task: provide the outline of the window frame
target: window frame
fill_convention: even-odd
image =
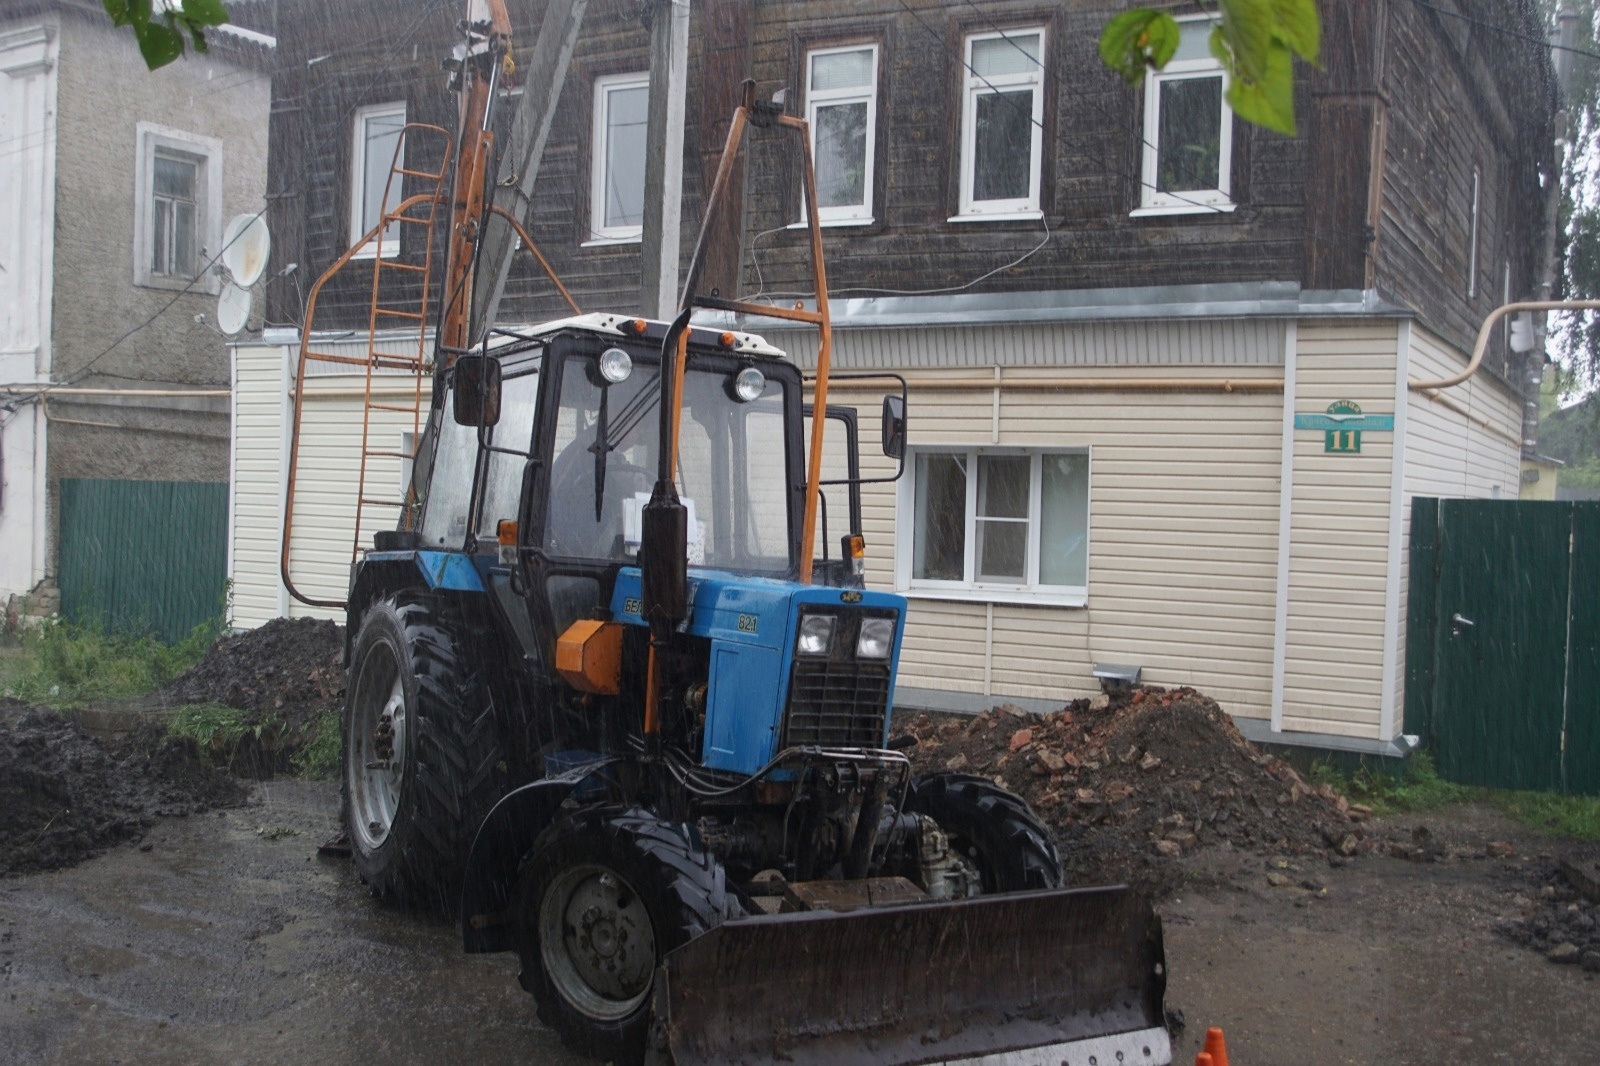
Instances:
[[[1037,219],[1043,217],[1042,206],[1045,77],[1048,42],[1047,25],[1039,24],[1009,29],[967,33],[963,43],[962,91],[958,213],[948,221],[968,221]],[[974,201],[976,131],[976,102],[979,97],[1021,88],[1032,88],[1033,104],[1030,119],[1030,186],[1028,196],[1004,200]],[[1039,58],[1035,72],[984,77],[977,74],[973,65],[973,45],[982,40],[1009,40],[1036,34],[1039,39]]]
[[[408,106],[404,100],[359,106],[353,115],[350,182],[349,245],[354,246],[366,234],[365,203],[366,181],[369,161],[387,167],[393,160],[369,160],[366,123],[378,118],[399,117],[402,125],[400,157],[404,161],[404,127],[408,121]],[[387,227],[378,240],[354,253],[352,258],[362,259],[379,258],[389,258],[400,257],[402,250],[403,226],[397,222]],[[403,200],[403,180],[395,204]]]
[[[818,107],[863,102],[868,106],[864,154],[863,199],[859,205],[818,206],[819,226],[864,226],[875,224],[874,207],[877,143],[876,131],[878,110],[881,50],[877,40],[807,48],[803,59],[805,112],[813,161],[817,155],[817,129],[816,114]],[[820,56],[835,55],[868,50],[871,54],[871,73],[866,85],[841,89],[813,90],[813,61]],[[806,206],[801,195],[799,227],[807,224]]]
[[[143,287],[217,294],[222,289],[216,272],[210,268],[221,244],[223,171],[223,143],[219,139],[140,121],[136,126],[136,147],[133,264],[134,285]],[[156,225],[154,167],[158,155],[196,164],[194,238],[196,275],[189,277],[156,273],[152,265]]]
[[[929,444],[907,449],[907,476],[901,478],[897,487],[895,590],[911,598],[1046,606],[1084,607],[1088,601],[1092,521],[1093,447],[1083,445],[1029,447]],[[980,457],[1024,457],[1029,458],[1029,509],[1026,554],[1027,580],[1022,583],[977,581],[977,521],[978,479],[975,474]],[[915,465],[921,455],[962,455],[967,463],[966,496],[963,539],[963,581],[916,578],[913,573],[917,512]],[[1082,455],[1086,460],[1084,514],[1085,581],[1083,585],[1049,585],[1039,582],[1043,492],[1042,459],[1049,455]]]
[[[1208,55],[1200,59],[1171,61],[1163,70],[1146,72],[1144,89],[1139,206],[1130,216],[1194,214],[1210,214],[1233,211],[1238,206],[1232,195],[1233,113],[1227,101],[1229,78],[1226,69],[1213,57]],[[1160,112],[1161,88],[1171,82],[1203,78],[1217,77],[1221,79],[1221,118],[1219,130],[1218,185],[1215,189],[1168,193],[1159,191],[1157,185],[1160,151]],[[1211,15],[1196,15],[1177,18],[1180,26],[1217,23]]]
[[[619,89],[633,89],[644,87],[648,93],[649,73],[645,71],[609,74],[596,77],[593,83],[593,96],[590,163],[590,201],[587,239],[581,242],[582,247],[642,242],[643,226],[605,226],[605,194],[607,170],[606,138],[609,94]],[[640,159],[641,168],[646,162]]]

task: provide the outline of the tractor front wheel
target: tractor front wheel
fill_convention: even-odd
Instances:
[[[620,1064],[641,1062],[646,1052],[654,978],[662,956],[742,911],[727,888],[722,866],[692,845],[685,827],[660,820],[646,812],[587,809],[559,819],[540,835],[521,866],[518,928],[522,984],[535,998],[540,1019],[556,1030],[567,1045],[582,1054]]]
[[[946,834],[952,847],[977,868],[984,894],[1060,887],[1064,880],[1060,860],[1048,832],[1022,798],[977,775],[953,773],[933,773],[914,779],[906,803],[907,811],[931,817]]]
[[[461,675],[449,629],[434,618],[426,604],[399,596],[372,603],[365,613],[351,656],[343,729],[343,805],[345,826],[357,872],[375,895],[453,914],[467,850],[481,821],[503,791],[504,769],[493,713],[480,688]]]

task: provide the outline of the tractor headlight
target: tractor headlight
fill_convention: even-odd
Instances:
[[[766,380],[761,371],[754,367],[745,367],[738,372],[733,381],[733,395],[739,402],[748,403],[760,398],[765,390]]]
[[[830,648],[837,618],[833,615],[809,614],[801,618],[795,651],[801,655],[819,656],[827,654]]]
[[[602,377],[609,383],[618,384],[626,380],[631,375],[632,363],[630,355],[623,349],[612,347],[604,351],[599,358],[599,369]]]
[[[857,658],[876,659],[887,659],[892,651],[895,629],[895,620],[891,618],[867,618],[862,621],[856,649]]]

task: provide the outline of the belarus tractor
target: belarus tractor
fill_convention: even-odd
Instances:
[[[817,307],[775,307],[695,294],[708,226],[692,258],[681,313],[670,323],[617,314],[583,314],[531,328],[486,328],[468,344],[463,319],[480,220],[459,213],[483,199],[457,193],[427,414],[402,519],[357,555],[349,578],[343,776],[344,824],[357,872],[377,896],[458,911],[467,952],[515,952],[541,1018],[579,1051],[616,1062],[1169,1063],[1160,925],[1146,902],[1121,887],[1068,888],[1048,832],[1021,799],[981,776],[916,772],[891,730],[896,671],[908,617],[905,598],[863,587],[858,507],[822,508],[831,333],[806,123],[756,101],[747,85],[707,207],[707,223],[727,198],[731,165],[749,126],[793,136],[802,157]],[[466,102],[454,187],[481,191],[492,84],[507,48],[498,21],[480,28],[460,70]],[[816,372],[809,378],[760,335],[724,328],[736,316],[796,319],[819,327]],[[904,391],[883,401],[882,450],[904,456]],[[853,443],[843,488],[860,483]]]

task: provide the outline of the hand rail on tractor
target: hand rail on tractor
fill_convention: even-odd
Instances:
[[[755,101],[755,81],[745,80],[743,102],[734,113],[685,280],[679,308],[701,307],[757,317],[773,318],[815,324],[820,332],[812,403],[825,411],[832,343],[831,320],[816,193],[815,172],[809,128],[806,120],[783,113],[781,105]],[[707,252],[712,223],[728,198],[731,173],[747,127],[752,124],[761,127],[781,126],[798,136],[802,158],[804,204],[810,239],[816,310],[806,310],[799,301],[789,308],[695,293]],[[813,419],[808,459],[798,578],[803,585],[811,582],[821,474],[825,419]],[[672,415],[674,440],[681,409],[675,395]]]

